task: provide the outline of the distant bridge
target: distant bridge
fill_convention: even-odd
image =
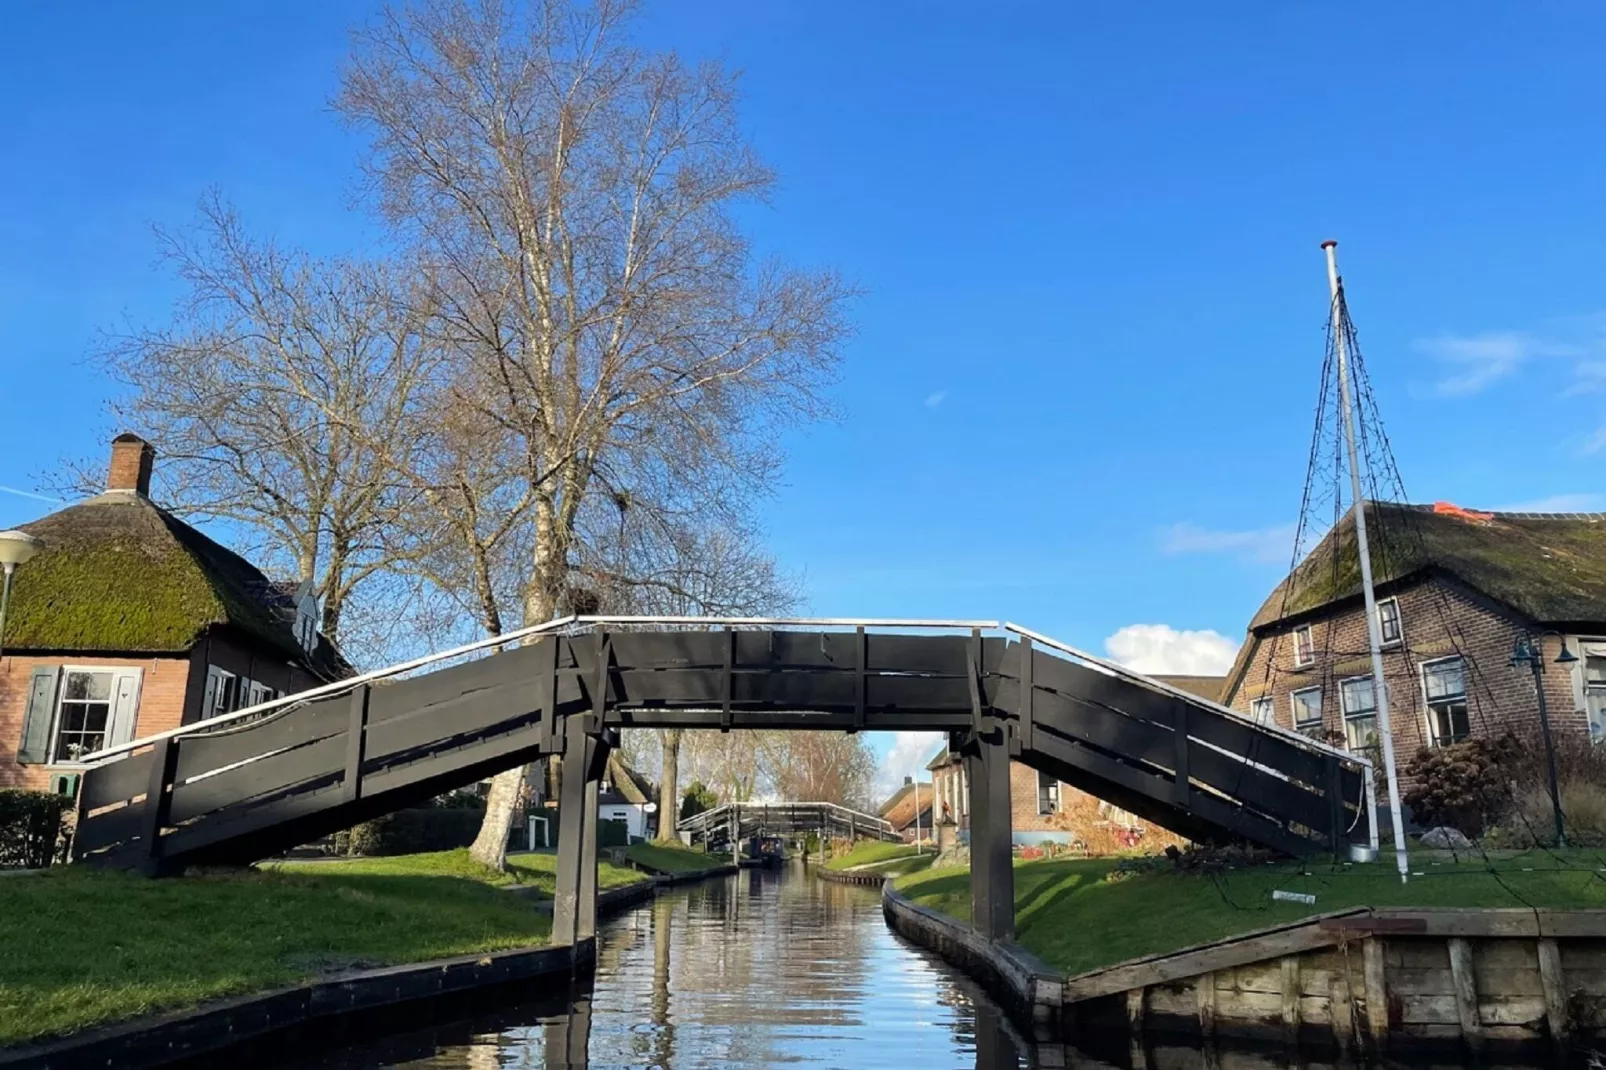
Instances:
[[[138,740],[93,755],[80,783],[73,860],[161,875],[195,863],[248,863],[550,754],[564,756],[553,940],[574,944],[595,934],[597,791],[621,728],[944,731],[968,773],[973,925],[989,938],[1013,935],[1009,762],[1018,760],[1195,841],[1249,841],[1287,854],[1348,856],[1350,844],[1376,842],[1371,766],[1364,758],[1243,715],[1015,625],[989,621],[943,621],[568,617]]]
[[[734,838],[740,841],[756,836],[781,836],[815,833],[825,837],[874,839],[901,843],[901,837],[887,821],[877,816],[827,802],[727,803],[681,820],[676,827],[695,843],[703,843],[714,849],[726,848]]]

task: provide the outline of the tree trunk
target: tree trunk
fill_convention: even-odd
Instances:
[[[683,728],[671,728],[660,730],[662,746],[661,779],[658,803],[659,815],[657,839],[664,842],[679,842],[675,829],[678,819],[679,800],[678,777],[678,760]]]

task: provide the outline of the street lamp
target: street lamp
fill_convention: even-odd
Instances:
[[[4,630],[13,573],[17,565],[27,562],[39,553],[44,543],[38,538],[19,530],[0,531],[0,568],[3,572],[3,585],[0,589],[0,651],[3,651]]]
[[[1525,664],[1531,669],[1535,683],[1540,721],[1547,753],[1549,788],[1552,801],[1557,847],[1566,846],[1563,812],[1559,797],[1559,788],[1554,745],[1548,718],[1548,708],[1544,690],[1543,674],[1544,668],[1541,639],[1525,634],[1519,634],[1516,638],[1510,663],[1513,667]],[[1561,637],[1561,650],[1554,662],[1563,665],[1569,665],[1580,660],[1568,649],[1565,637]]]

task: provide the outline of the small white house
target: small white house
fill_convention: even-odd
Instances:
[[[607,770],[599,791],[598,804],[598,817],[600,821],[624,821],[629,838],[650,838],[653,833],[649,820],[651,801],[650,786],[615,753],[610,755]]]

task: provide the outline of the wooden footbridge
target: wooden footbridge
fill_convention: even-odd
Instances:
[[[885,819],[830,802],[749,802],[724,804],[679,820],[675,829],[695,843],[702,843],[715,850],[727,846],[734,840],[744,841],[753,837],[786,836],[815,833],[821,836],[850,839],[874,839],[889,842],[902,842],[902,838]]]
[[[1351,843],[1374,842],[1370,766],[1364,759],[1242,715],[1014,625],[983,621],[811,620],[570,617],[101,751],[81,779],[74,861],[164,874],[197,863],[248,863],[547,755],[563,755],[555,941],[593,936],[597,789],[620,728],[944,731],[969,772],[973,915],[977,930],[995,938],[1013,935],[1009,762],[1016,759],[1180,834],[1199,841],[1247,841],[1291,855],[1347,854]]]

